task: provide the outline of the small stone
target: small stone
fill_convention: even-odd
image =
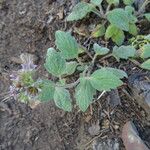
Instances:
[[[101,141],[97,140],[93,142],[93,150],[120,150],[120,148],[119,144],[118,139],[107,139],[103,141]]]
[[[98,135],[100,131],[99,121],[98,120],[96,124],[92,124],[92,125],[93,126],[89,127],[88,131],[92,137],[93,136]]]
[[[114,125],[114,129],[117,130],[119,129],[119,125]]]
[[[139,136],[139,134],[134,124],[132,123],[134,122],[128,122],[124,125],[122,133],[122,139],[125,146],[126,150],[149,150],[149,149],[142,140]]]

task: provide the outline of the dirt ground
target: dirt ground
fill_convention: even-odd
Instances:
[[[130,120],[135,122],[138,128],[142,138],[150,147],[150,130],[149,126],[150,122],[147,120],[145,111],[132,99],[126,96],[127,95],[119,88],[119,92],[121,100],[121,105],[114,108],[110,108],[108,101],[109,94],[105,94],[100,101],[94,103],[86,113],[82,113],[75,110],[71,113],[67,113],[55,107],[52,101],[38,105],[34,110],[25,104],[16,101],[12,99],[8,99],[5,103],[0,104],[0,150],[85,150],[93,150],[93,143],[110,140],[119,143],[120,150],[125,150],[124,146],[121,140],[121,133],[123,125]],[[20,54],[26,52],[33,54],[38,58],[38,65],[42,67],[44,60],[46,51],[50,47],[54,46],[54,33],[58,30],[73,30],[74,25],[70,23],[66,23],[64,20],[65,17],[76,3],[79,1],[77,0],[43,0],[45,1],[37,0],[0,0],[0,79],[0,101],[4,100],[7,96],[6,92],[7,92],[10,84],[9,80],[9,76],[13,70],[17,70],[19,67],[18,59]],[[130,62],[122,62],[122,67],[117,64],[112,64],[121,68],[124,67],[129,74],[131,74],[138,69]],[[96,125],[98,122],[100,125],[100,133],[93,135],[90,134],[89,129],[92,125]],[[82,40],[75,34],[78,40],[84,43],[87,39],[82,37]],[[40,69],[40,74],[46,74],[44,69]],[[143,29],[143,34],[147,31],[144,27]],[[130,71],[132,67],[135,71]],[[81,24],[77,22],[75,25]],[[114,60],[110,60],[110,62]]]

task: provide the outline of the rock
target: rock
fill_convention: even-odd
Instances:
[[[141,107],[146,111],[147,115],[147,119],[150,120],[150,80],[147,79],[150,77],[148,74],[133,74],[135,75],[131,75],[128,80],[128,82],[129,80],[128,85],[130,89],[131,93],[130,93],[132,97],[136,100]]]
[[[109,100],[109,104],[111,107],[115,107],[122,104],[121,103],[121,102],[118,91],[116,88],[115,90],[111,90],[109,93],[108,100]]]
[[[120,150],[119,145],[118,139],[108,139],[104,141],[98,141],[98,140],[93,142],[93,150]]]
[[[127,122],[124,126],[122,132],[122,139],[125,146],[126,150],[149,150],[149,149],[142,140],[139,136],[139,134],[134,124],[132,123],[134,122]]]
[[[88,130],[88,131],[92,137],[93,136],[98,135],[100,131],[99,120],[96,124],[92,124],[91,128],[90,126]]]

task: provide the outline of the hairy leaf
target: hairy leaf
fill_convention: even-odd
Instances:
[[[135,24],[136,23],[132,23],[132,25],[130,22],[129,27],[129,33],[135,36],[136,35],[138,34],[137,28]]]
[[[109,25],[107,29],[105,34],[105,38],[107,39],[111,38],[113,42],[114,42],[118,45],[121,45],[123,43],[125,36],[124,37],[124,32],[120,29],[114,25]]]
[[[62,87],[57,87],[55,88],[54,97],[54,101],[57,107],[58,107],[66,111],[71,111],[72,109],[72,107],[70,95],[69,91],[65,89]]]
[[[94,43],[93,47],[96,54],[99,55],[103,55],[107,54],[110,50],[108,48],[99,46],[97,43]]]
[[[97,6],[99,6],[102,2],[104,0],[91,0],[90,2]]]
[[[150,22],[150,13],[146,13],[145,15],[146,19]]]
[[[62,56],[61,58],[60,52],[56,52],[53,48],[49,48],[47,52],[46,61],[44,65],[47,71],[53,75],[58,77],[59,76],[63,74],[61,73],[63,73],[66,66],[65,67],[65,63],[66,63],[64,58]]]
[[[65,59],[69,59],[76,58],[78,55],[78,51],[79,47],[74,37],[73,38],[69,32],[65,32],[58,30],[57,32],[56,30],[55,37],[56,39],[55,43],[57,47],[61,52]]]
[[[126,74],[127,73],[122,70],[114,68],[108,67],[104,68],[101,69],[105,69],[111,72],[119,78],[121,79],[125,77],[127,78],[129,76]]]
[[[132,46],[123,46],[119,47],[115,47],[113,48],[113,52],[112,53],[115,58],[119,61],[121,57],[123,59],[128,59],[130,57],[134,57],[135,55],[135,51],[136,51],[134,47]]]
[[[123,0],[124,4],[127,5],[132,5],[134,2],[134,0]]]
[[[95,90],[91,85],[90,81],[89,81],[88,77],[82,77],[84,78],[80,78],[80,82],[76,89],[75,94],[76,102],[79,107],[83,112],[87,110],[87,109],[91,103],[93,99],[93,95],[94,95],[96,91]]]
[[[108,4],[112,4],[117,5],[119,4],[119,0],[106,0]]]
[[[149,58],[150,56],[150,44],[147,44],[143,46],[142,49],[141,58]]]
[[[67,21],[70,21],[79,20],[83,18],[94,9],[94,6],[88,3],[84,2],[81,2],[77,4],[73,9],[71,13],[67,18]]]
[[[54,84],[52,81],[48,80],[44,80],[42,84],[41,91],[39,94],[39,97],[40,101],[46,101],[53,100],[54,93],[55,89]]]
[[[78,64],[76,61],[70,61],[72,62],[67,62],[66,65],[66,67],[63,73],[64,74],[70,75],[74,73],[76,68]]]
[[[141,68],[145,69],[150,70],[150,59],[148,59],[148,60],[141,64]]]
[[[105,34],[105,38],[108,39],[110,38],[118,32],[118,28],[114,25],[109,25],[107,29]]]
[[[137,21],[137,19],[135,15],[134,16],[135,9],[131,6],[126,6],[125,9],[126,14],[127,13],[130,25],[131,24],[135,24]]]
[[[120,8],[116,8],[116,9],[111,10],[113,11],[108,12],[107,17],[107,18],[111,24],[115,25],[116,26],[120,29],[126,31],[130,30],[129,29],[129,20],[128,15],[125,10],[124,10]]]
[[[106,69],[102,69],[104,68],[97,70],[91,75],[90,81],[93,87],[98,90],[101,91],[111,91],[109,90],[114,89],[122,85],[124,83],[113,73],[111,73],[113,72]]]
[[[125,36],[123,31],[119,29],[118,30],[116,33],[117,34],[114,34],[111,38],[113,42],[114,42],[119,46],[124,42]]]

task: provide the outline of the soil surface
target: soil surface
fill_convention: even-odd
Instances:
[[[150,123],[147,118],[147,115],[143,108],[138,105],[138,103],[127,94],[129,89],[125,88],[126,90],[118,89],[119,92],[121,105],[114,107],[110,106],[110,100],[114,98],[111,93],[104,94],[100,101],[95,102],[86,113],[82,113],[76,110],[70,113],[67,113],[55,107],[55,105],[51,102],[40,104],[33,109],[27,105],[16,101],[9,97],[7,92],[10,84],[9,77],[12,71],[16,70],[20,67],[19,54],[27,52],[33,54],[37,59],[37,65],[42,66],[44,61],[45,55],[48,48],[54,46],[55,37],[54,36],[56,30],[67,30],[74,31],[74,26],[81,26],[80,22],[72,24],[70,23],[66,23],[64,19],[78,1],[79,0],[46,0],[42,1],[38,0],[0,0],[0,65],[0,142],[0,150],[85,150],[94,150],[96,143],[110,141],[119,144],[119,150],[125,150],[124,146],[121,139],[121,133],[123,125],[130,120],[134,120],[141,136],[145,143],[150,147]],[[114,62],[114,60],[109,60],[109,63],[116,67],[125,69],[128,73],[130,75],[136,72],[140,73],[141,71],[131,62],[124,61],[120,64]],[[83,44],[87,43],[89,44],[83,46],[89,47],[94,41],[88,41],[86,37],[82,38],[73,32],[77,39]],[[45,70],[41,67],[38,72],[47,76]],[[89,19],[90,20],[83,20],[83,23],[89,23],[93,21]],[[147,29],[143,28],[143,33],[147,33]],[[99,131],[95,131],[98,127]]]

